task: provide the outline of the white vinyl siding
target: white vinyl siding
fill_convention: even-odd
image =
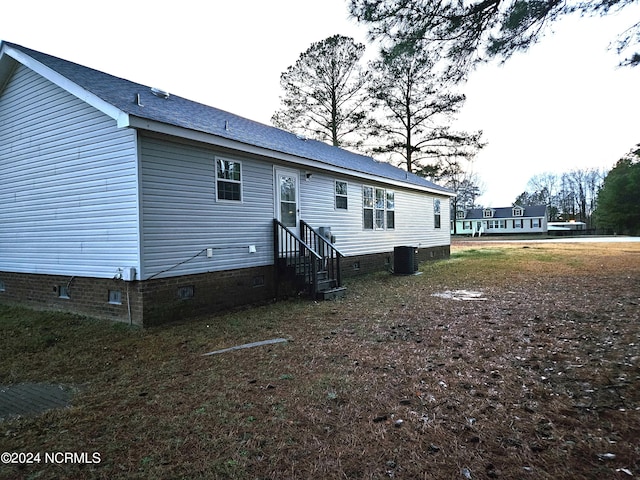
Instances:
[[[358,206],[336,215],[333,203],[326,200],[333,194],[335,177],[320,173],[315,173],[308,182],[301,182],[301,218],[315,228],[322,226],[330,226],[336,239],[336,246],[347,255],[355,255],[388,252],[393,252],[394,246],[412,245],[422,248],[446,245],[450,244],[450,233],[447,228],[435,229],[433,222],[434,199],[440,198],[442,216],[447,219],[449,214],[449,204],[448,197],[435,195],[383,184],[374,184],[373,199],[375,203],[375,188],[384,188],[393,192],[394,229],[377,230],[363,229],[363,186],[372,186],[368,181],[366,185],[354,178],[348,178],[348,194],[350,204]]]
[[[118,267],[138,265],[138,239],[137,152],[135,131],[117,128],[115,121],[27,68],[19,64],[0,94],[0,118],[12,120],[0,122],[0,204],[0,270],[18,272],[101,277],[112,277]]]
[[[224,153],[224,159],[242,162],[242,201],[217,201],[215,163],[218,152],[204,145],[179,142],[153,136],[141,136],[142,175],[143,269],[145,279],[151,276],[165,277],[268,265],[273,264],[273,227],[274,209],[273,164]],[[206,256],[206,248],[212,248],[212,258]],[[255,245],[256,253],[249,253],[249,245]],[[333,208],[332,196],[326,201]]]

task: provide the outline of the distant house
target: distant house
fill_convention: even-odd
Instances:
[[[75,312],[146,325],[248,303],[263,301],[305,289],[314,297],[329,298],[339,293],[343,277],[392,267],[396,247],[410,247],[416,261],[449,256],[450,233],[443,219],[448,219],[451,191],[386,163],[283,131],[233,114],[116,77],[5,41],[0,48],[0,301]]]
[[[455,233],[459,235],[469,235],[474,236],[504,234],[514,234],[547,233],[547,211],[544,205],[521,207],[479,208],[456,212],[455,225],[456,223]],[[450,232],[454,233],[453,224]]]

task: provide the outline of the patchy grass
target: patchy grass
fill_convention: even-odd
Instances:
[[[451,260],[423,264],[418,276],[378,274],[350,281],[347,298],[336,302],[291,301],[145,330],[72,316],[0,306],[0,384],[34,381],[67,383],[78,388],[71,408],[3,422],[0,450],[19,452],[100,452],[100,464],[60,464],[2,465],[0,478],[49,479],[202,478],[210,479],[407,478],[535,478],[539,479],[624,478],[640,475],[640,244],[465,244],[453,247]],[[202,357],[202,353],[250,342],[279,337],[289,338],[290,342]],[[487,301],[457,301],[433,297],[433,293],[458,289],[482,291]]]

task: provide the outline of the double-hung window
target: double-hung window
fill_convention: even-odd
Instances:
[[[373,222],[374,214],[374,187],[364,186],[363,189],[363,223],[364,229],[374,229],[374,220]]]
[[[395,199],[394,192],[379,188],[368,186],[363,186],[363,228],[366,230],[395,229]]]
[[[217,199],[224,201],[242,201],[242,180],[241,163],[238,161],[216,157],[216,177]]]
[[[385,225],[385,190],[380,188],[375,188],[375,229],[384,229]]]
[[[439,199],[435,199],[434,202],[434,228],[441,228],[441,202]]]
[[[395,229],[395,197],[394,192],[390,191],[386,191],[386,229]]]
[[[347,194],[348,190],[348,186],[347,182],[343,181],[335,180],[335,209],[339,209],[346,210],[348,209],[348,198]]]

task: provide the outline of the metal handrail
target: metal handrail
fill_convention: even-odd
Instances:
[[[294,268],[298,274],[302,275],[309,286],[312,292],[316,292],[318,266],[322,262],[322,258],[313,248],[281,222],[274,218],[274,261],[276,262],[280,259],[285,259],[287,266]]]
[[[330,276],[336,280],[338,288],[342,286],[341,277],[340,259],[345,255],[328,240],[319,234],[307,223],[303,220],[300,220],[301,234],[304,242],[315,247],[315,251],[322,255],[322,267],[327,270]]]

